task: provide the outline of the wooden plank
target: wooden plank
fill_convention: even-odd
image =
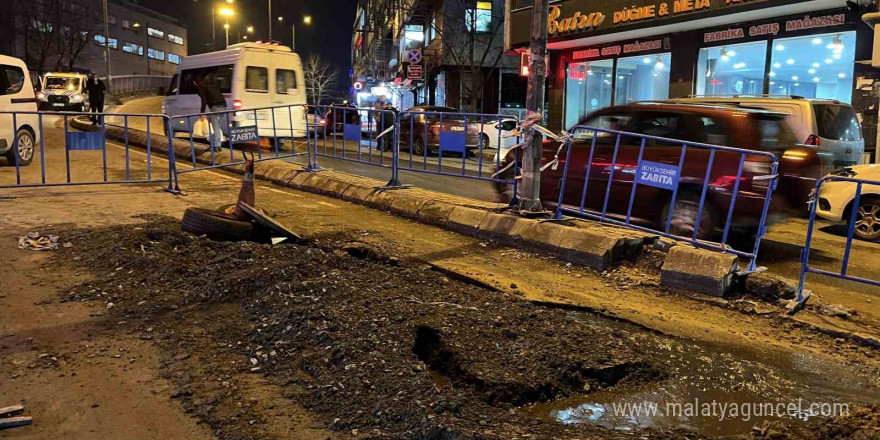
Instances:
[[[6,418],[0,419],[0,430],[13,428],[23,426],[32,425],[32,417],[14,417],[12,418]]]
[[[2,417],[15,414],[23,411],[24,409],[23,405],[18,404],[18,405],[9,406],[9,407],[0,408],[0,417]]]
[[[272,230],[281,235],[297,241],[305,241],[303,238],[288,229],[270,217],[267,216],[259,210],[245,203],[240,202],[239,205],[247,214],[253,217],[256,222],[265,227]]]

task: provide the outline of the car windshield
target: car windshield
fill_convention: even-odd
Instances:
[[[845,105],[829,103],[814,103],[813,106],[816,117],[819,137],[832,140],[847,141],[857,141],[862,139],[860,127],[856,114],[852,107]]]
[[[80,86],[80,78],[51,77],[47,77],[45,81],[45,88],[51,90],[69,90],[71,91],[78,90]]]

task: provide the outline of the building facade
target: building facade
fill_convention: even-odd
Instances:
[[[857,111],[871,106],[874,100],[869,90],[876,73],[870,66],[874,30],[861,21],[861,15],[868,10],[867,6],[842,0],[647,0],[625,1],[559,0],[550,2],[549,29],[548,121],[550,128],[558,130],[571,127],[588,114],[603,107],[639,101],[698,95],[795,95],[810,98],[829,98],[853,104]],[[507,0],[511,6],[506,44],[512,50],[524,50],[528,47],[531,0]]]
[[[105,45],[109,45],[110,76],[172,76],[183,57],[187,56],[187,30],[174,19],[133,3],[120,0],[108,0],[107,24],[109,28],[109,38],[105,36],[105,22],[101,0],[12,0],[12,14],[6,16],[4,24],[15,31],[9,33],[0,47],[2,53],[24,59],[32,72],[65,71],[91,72],[106,77]]]
[[[448,106],[466,111],[495,114],[508,107],[520,112],[524,104],[525,80],[517,75],[518,59],[503,51],[504,25],[504,1],[446,0],[362,0],[358,9],[352,44],[353,65],[352,80],[361,87],[357,95],[359,104],[365,106],[385,95],[396,108],[405,109],[418,104]]]

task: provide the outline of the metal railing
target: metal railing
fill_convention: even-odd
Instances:
[[[108,91],[115,94],[128,94],[145,91],[156,91],[161,88],[164,89],[168,87],[172,77],[168,76],[144,75],[127,75],[115,76],[115,74],[107,85]]]
[[[128,138],[129,122],[133,120],[145,120],[148,127],[151,119],[165,120],[164,115],[127,113],[106,114],[71,112],[1,111],[0,116],[0,144],[6,144],[6,151],[0,151],[15,168],[13,184],[0,183],[0,188],[15,188],[87,185],[153,183],[167,184],[166,190],[173,192],[177,190],[174,155],[169,158],[168,176],[160,176],[153,169],[154,153],[150,147],[156,136],[148,131],[146,135],[147,150],[146,170],[133,170]],[[122,118],[125,135],[122,158],[108,150],[106,139],[107,120],[109,116]],[[64,166],[60,171],[53,160],[51,167],[48,158],[58,152],[45,146],[49,130],[53,143],[62,143],[64,147]],[[101,151],[100,169],[91,168],[92,160],[71,160],[71,155],[81,154],[76,151]],[[124,160],[124,178],[111,178],[109,161],[117,162]],[[33,165],[35,158],[38,162],[40,174],[38,179],[32,172],[23,177],[23,171]],[[75,118],[79,121],[81,127],[88,126],[87,130],[71,130],[70,125]],[[90,174],[88,179],[78,179],[76,175]],[[55,127],[59,122],[62,127]],[[96,174],[101,177],[90,177]]]
[[[572,129],[573,135],[565,145],[566,150],[561,178],[552,170],[541,178],[544,188],[552,187],[552,179],[559,180],[559,190],[556,202],[556,219],[566,214],[602,221],[686,242],[698,247],[731,253],[749,259],[748,271],[756,271],[756,260],[770,206],[771,196],[777,181],[778,160],[773,153],[706,144],[578,125]],[[757,218],[754,246],[750,251],[740,251],[727,245],[739,200],[745,198],[743,210],[752,210]],[[714,224],[725,213],[720,243],[709,240],[715,236]],[[580,133],[592,134],[591,138],[577,138]],[[576,185],[582,176],[584,184]]]
[[[306,105],[284,105],[269,107],[225,110],[213,112],[168,116],[166,132],[170,146],[178,138],[177,133],[182,132],[184,141],[188,143],[191,167],[187,169],[176,169],[178,174],[245,164],[245,160],[236,158],[235,149],[249,150],[255,153],[255,162],[307,156],[312,164],[312,149],[307,146],[307,142],[298,142],[296,138],[305,139],[310,130],[307,124]],[[210,152],[210,159],[207,161],[198,157],[205,151]],[[228,151],[229,157],[228,162],[219,155]],[[200,139],[205,139],[205,143],[196,143]]]
[[[880,281],[849,275],[849,265],[855,231],[858,225],[860,215],[870,215],[870,227],[876,222],[880,222],[880,218],[875,220],[872,214],[860,212],[864,186],[876,186],[880,189],[880,181],[867,180],[841,176],[826,176],[818,181],[810,205],[810,214],[805,244],[801,256],[801,268],[797,293],[796,302],[802,305],[810,296],[805,289],[806,277],[809,273],[880,287]],[[851,201],[841,213],[842,219],[848,219],[847,237],[840,270],[836,272],[809,266],[810,253],[813,240],[813,231],[822,193],[823,187],[829,185],[842,184],[849,186],[852,191],[853,196]],[[849,193],[849,189],[839,188],[834,191],[838,196]]]
[[[392,110],[369,109],[341,106],[312,106],[308,115],[310,142],[314,148],[314,154],[316,158],[320,156],[362,163],[389,168],[395,168],[395,153],[393,149],[398,132],[398,114]],[[317,161],[311,164],[313,168],[318,168]]]

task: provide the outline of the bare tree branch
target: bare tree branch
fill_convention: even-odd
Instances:
[[[308,102],[313,105],[320,105],[324,98],[328,89],[332,88],[336,81],[338,75],[336,71],[331,68],[329,64],[325,62],[318,56],[308,58],[304,71],[307,98]]]

